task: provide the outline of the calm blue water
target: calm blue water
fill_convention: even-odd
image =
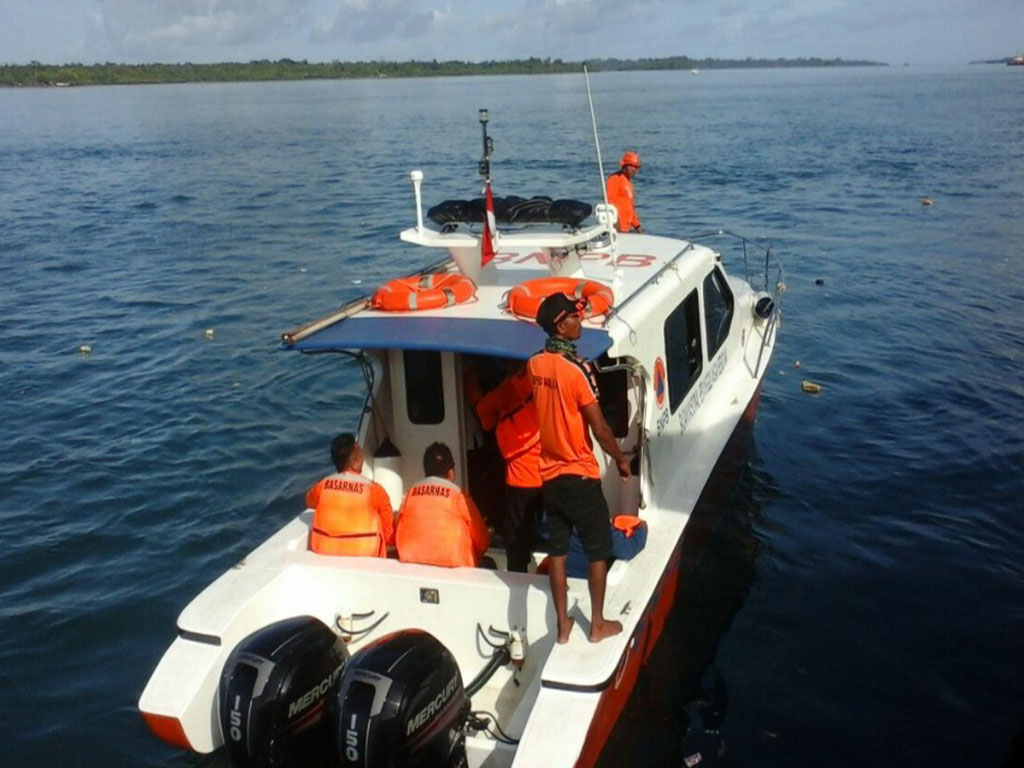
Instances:
[[[685,235],[721,227],[772,239],[787,268],[784,324],[764,393],[748,465],[688,556],[694,571],[638,698],[613,736],[607,765],[681,765],[695,701],[713,697],[730,766],[998,765],[1024,717],[1024,277],[1024,72],[1001,66],[945,70],[893,69],[608,74],[592,77],[607,161],[634,146],[645,162],[637,181],[639,213],[649,231]],[[300,509],[306,486],[325,471],[328,438],[357,418],[361,381],[333,360],[277,352],[276,336],[428,257],[396,241],[414,215],[407,171],[423,168],[427,202],[477,194],[478,106],[491,108],[496,192],[596,198],[599,193],[583,77],[560,77],[0,90],[0,648],[0,766],[221,765],[167,749],[149,735],[135,712],[136,697],[174,633],[175,616],[192,596]],[[823,384],[820,396],[800,393],[802,377]]]

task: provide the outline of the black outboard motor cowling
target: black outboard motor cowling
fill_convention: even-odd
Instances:
[[[240,642],[228,658],[221,676],[219,695],[220,720],[223,737],[231,763],[238,768],[283,768],[287,766],[336,766],[332,726],[334,719],[327,712],[333,707],[338,683],[349,655],[346,645],[324,624],[311,616],[300,616],[276,622],[253,633]]]
[[[443,644],[427,632],[411,629],[392,633],[367,646],[354,655],[343,673],[338,692],[337,747],[340,764],[348,768],[465,768],[467,763],[465,748],[465,726],[469,713],[469,701],[466,697],[460,672],[453,656]]]

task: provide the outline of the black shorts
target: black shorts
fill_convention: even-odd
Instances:
[[[525,488],[510,486],[505,491],[506,507],[503,528],[503,536],[506,550],[508,571],[526,572],[536,544],[537,532],[543,507],[541,487]]]
[[[563,556],[568,553],[571,530],[575,529],[579,536],[585,553],[590,563],[612,557],[612,540],[608,509],[599,480],[576,475],[561,475],[543,484],[543,501],[548,520],[549,548],[551,556]]]

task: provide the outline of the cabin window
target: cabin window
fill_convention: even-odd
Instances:
[[[418,425],[430,425],[443,423],[445,417],[444,396],[441,359],[440,353],[435,351],[405,350],[403,354],[407,411],[409,422]]]
[[[695,289],[668,316],[664,324],[665,352],[671,411],[675,412],[701,373],[703,359],[700,326],[700,312],[698,294]]]
[[[707,343],[708,347],[707,356],[710,361],[728,336],[733,315],[734,302],[732,293],[725,277],[719,268],[708,274],[703,283],[704,305],[704,318],[707,331]]]

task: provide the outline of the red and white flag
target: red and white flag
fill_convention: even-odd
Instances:
[[[485,204],[486,208],[481,241],[481,267],[486,265],[495,257],[494,240],[496,233],[496,221],[490,182],[489,177],[485,185]]]

